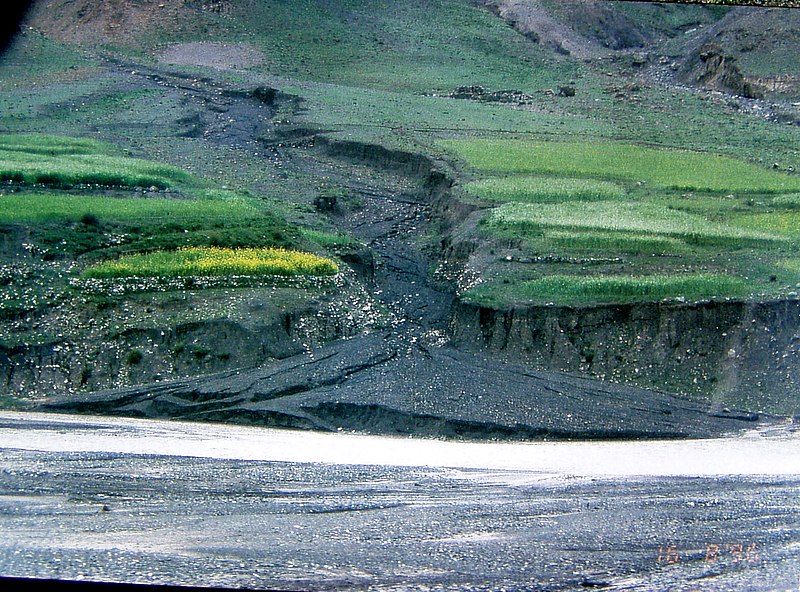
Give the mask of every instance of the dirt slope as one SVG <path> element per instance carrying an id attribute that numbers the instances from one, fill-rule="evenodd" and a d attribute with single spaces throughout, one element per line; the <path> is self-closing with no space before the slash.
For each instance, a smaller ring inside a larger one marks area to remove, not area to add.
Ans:
<path id="1" fill-rule="evenodd" d="M 100 2 L 89 0 L 40 0 L 35 2 L 27 21 L 51 38 L 64 42 L 86 45 L 102 43 L 135 44 L 143 37 L 157 34 L 160 29 L 178 32 L 202 26 L 202 19 L 197 19 L 203 12 L 222 13 L 227 11 L 227 1 L 193 0 L 107 0 Z"/>
<path id="2" fill-rule="evenodd" d="M 608 3 L 595 0 L 578 0 L 554 6 L 535 0 L 486 0 L 486 6 L 511 24 L 519 31 L 534 41 L 550 48 L 559 53 L 570 54 L 582 59 L 595 57 L 609 49 L 615 50 L 642 47 L 652 35 Z"/>
<path id="3" fill-rule="evenodd" d="M 800 72 L 797 67 L 797 57 L 800 53 L 800 9 L 759 9 L 740 7 L 732 11 L 717 23 L 688 38 L 679 48 L 680 53 L 689 56 L 689 60 L 702 53 L 704 46 L 713 45 L 721 48 L 721 52 L 734 59 L 744 78 L 749 82 L 768 92 L 795 97 L 800 95 Z"/>

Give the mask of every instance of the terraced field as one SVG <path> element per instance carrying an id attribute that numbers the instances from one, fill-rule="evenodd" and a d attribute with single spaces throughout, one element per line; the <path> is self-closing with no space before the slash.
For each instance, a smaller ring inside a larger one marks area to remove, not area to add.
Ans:
<path id="1" fill-rule="evenodd" d="M 794 208 L 800 177 L 729 157 L 705 153 L 652 148 L 617 142 L 542 142 L 473 139 L 443 141 L 443 145 L 482 177 L 465 185 L 467 194 L 493 205 L 483 220 L 482 229 L 491 238 L 516 241 L 527 260 L 548 256 L 559 263 L 495 271 L 492 278 L 463 294 L 468 301 L 500 307 L 526 303 L 592 304 L 667 299 L 697 300 L 775 296 L 795 291 L 799 277 L 778 263 L 795 249 L 800 220 Z M 586 269 L 586 255 L 595 261 L 591 269 Z M 580 264 L 563 264 L 571 258 Z"/>

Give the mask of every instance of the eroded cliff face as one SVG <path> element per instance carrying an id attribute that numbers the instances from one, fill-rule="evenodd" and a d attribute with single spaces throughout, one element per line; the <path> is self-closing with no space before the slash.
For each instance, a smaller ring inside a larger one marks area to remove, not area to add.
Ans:
<path id="1" fill-rule="evenodd" d="M 618 305 L 579 308 L 563 307 L 535 307 L 523 309 L 494 310 L 460 302 L 455 306 L 451 324 L 454 343 L 458 348 L 498 353 L 507 358 L 523 362 L 534 369 L 577 373 L 606 380 L 707 397 L 720 409 L 726 406 L 791 414 L 797 414 L 800 379 L 800 301 L 791 300 L 765 303 L 713 302 L 694 304 L 661 303 Z"/>
<path id="2" fill-rule="evenodd" d="M 385 324 L 385 315 L 352 272 L 345 271 L 333 280 L 316 282 L 317 288 L 279 287 L 270 284 L 234 289 L 215 289 L 133 295 L 108 307 L 84 304 L 74 310 L 72 319 L 63 311 L 52 311 L 48 326 L 57 327 L 61 334 L 37 343 L 0 344 L 0 396 L 9 395 L 23 400 L 160 382 L 236 369 L 251 368 L 312 349 L 333 340 L 351 337 Z"/>

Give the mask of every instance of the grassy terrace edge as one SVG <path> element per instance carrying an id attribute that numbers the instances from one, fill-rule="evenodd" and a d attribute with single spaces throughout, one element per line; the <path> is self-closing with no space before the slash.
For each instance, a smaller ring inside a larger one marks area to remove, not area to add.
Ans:
<path id="1" fill-rule="evenodd" d="M 259 213 L 255 206 L 240 199 L 221 200 L 207 199 L 182 199 L 155 197 L 115 197 L 45 193 L 16 193 L 0 197 L 0 223 L 30 223 L 79 221 L 85 216 L 90 215 L 105 220 L 140 221 L 168 219 L 173 222 L 189 219 L 215 218 L 224 216 L 231 219 L 256 217 Z"/>
<path id="2" fill-rule="evenodd" d="M 687 274 L 683 276 L 664 275 L 644 276 L 602 276 L 596 277 L 561 275 L 555 275 L 508 285 L 495 283 L 482 284 L 469 290 L 462 295 L 462 300 L 471 304 L 492 308 L 502 308 L 514 304 L 537 305 L 583 306 L 648 302 L 661 300 L 696 301 L 729 298 L 745 298 L 749 296 L 751 288 L 747 281 L 724 274 Z"/>
<path id="3" fill-rule="evenodd" d="M 512 177 L 493 177 L 470 182 L 464 187 L 468 192 L 484 200 L 499 202 L 519 202 L 550 203 L 570 201 L 614 200 L 623 199 L 626 195 L 625 189 L 618 184 L 603 180 L 577 178 L 514 176 Z"/>
<path id="4" fill-rule="evenodd" d="M 117 154 L 113 148 L 96 141 L 76 138 L 41 135 L 0 135 L 0 181 L 29 185 L 46 185 L 59 188 L 66 188 L 81 185 L 94 185 L 118 187 L 152 187 L 163 189 L 181 185 L 188 186 L 197 184 L 197 180 L 188 173 L 177 167 Z"/>

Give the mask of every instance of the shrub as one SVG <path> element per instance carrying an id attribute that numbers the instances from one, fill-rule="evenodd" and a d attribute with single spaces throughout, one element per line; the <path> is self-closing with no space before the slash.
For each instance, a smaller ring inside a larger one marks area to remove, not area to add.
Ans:
<path id="1" fill-rule="evenodd" d="M 192 354 L 196 359 L 201 360 L 207 357 L 211 354 L 211 349 L 203 346 L 196 345 L 192 349 Z"/>
<path id="2" fill-rule="evenodd" d="M 132 366 L 133 365 L 137 365 L 142 362 L 144 355 L 142 351 L 137 349 L 131 349 L 128 353 L 126 360 L 127 364 Z"/>
<path id="3" fill-rule="evenodd" d="M 100 224 L 99 218 L 95 215 L 91 213 L 87 213 L 82 215 L 80 221 L 83 224 L 89 226 L 99 226 Z"/>

